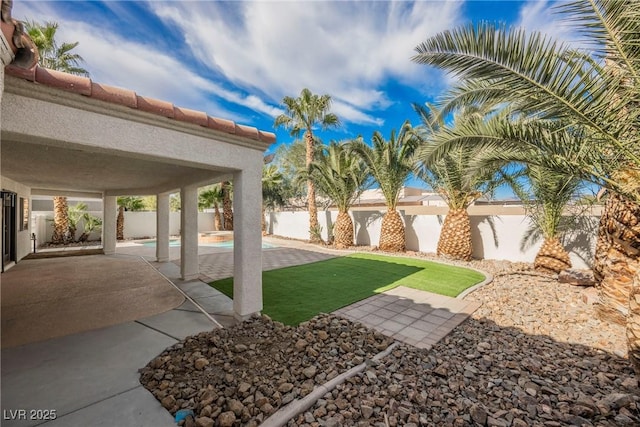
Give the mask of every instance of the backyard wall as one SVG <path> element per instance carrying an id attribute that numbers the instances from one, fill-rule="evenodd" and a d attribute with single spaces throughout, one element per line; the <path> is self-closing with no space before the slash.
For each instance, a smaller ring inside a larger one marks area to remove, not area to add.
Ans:
<path id="1" fill-rule="evenodd" d="M 156 238 L 156 212 L 124 212 L 124 239 Z M 35 224 L 34 230 L 37 236 L 38 243 L 51 241 L 53 229 L 52 222 L 46 219 L 53 220 L 53 212 L 34 212 L 32 216 L 32 224 Z M 198 232 L 214 231 L 214 213 L 200 212 L 198 215 Z M 170 235 L 180 235 L 180 212 L 170 212 Z M 89 240 L 98 240 L 101 236 L 100 230 L 93 232 L 90 236 Z M 88 212 L 92 215 L 102 219 L 103 215 L 102 211 Z M 82 231 L 83 226 L 81 222 L 76 233 L 76 237 L 79 237 Z"/>
<path id="2" fill-rule="evenodd" d="M 542 244 L 542 240 L 533 235 L 526 241 L 526 236 L 531 235 L 532 224 L 528 217 L 522 214 L 510 214 L 502 213 L 498 215 L 470 215 L 474 258 L 532 262 L 538 250 Z M 435 253 L 446 210 L 440 209 L 443 214 L 409 214 L 404 210 L 400 210 L 404 220 L 407 250 Z M 578 231 L 570 233 L 564 238 L 564 244 L 568 251 L 574 268 L 588 268 L 592 261 L 599 216 L 589 216 L 582 219 Z M 267 229 L 270 234 L 298 239 L 308 239 L 308 211 L 296 211 L 294 212 L 272 212 L 267 215 Z M 349 213 L 354 221 L 356 244 L 378 246 L 383 211 L 373 210 L 357 210 Z M 337 216 L 337 211 L 320 211 L 318 217 L 322 230 L 322 235 L 325 240 L 328 232 Z"/>

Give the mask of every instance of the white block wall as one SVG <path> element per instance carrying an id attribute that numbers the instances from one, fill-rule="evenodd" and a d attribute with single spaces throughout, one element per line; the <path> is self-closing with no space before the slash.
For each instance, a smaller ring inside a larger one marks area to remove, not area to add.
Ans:
<path id="1" fill-rule="evenodd" d="M 532 262 L 543 241 L 539 240 L 531 244 L 522 243 L 532 223 L 526 215 L 479 215 L 471 217 L 473 258 Z M 445 215 L 406 215 L 400 210 L 405 223 L 407 250 L 435 253 Z M 565 236 L 564 244 L 569 253 L 574 268 L 588 268 L 592 261 L 597 233 L 598 216 L 583 218 L 583 224 L 575 231 Z M 308 229 L 308 212 L 304 211 L 294 212 L 272 212 L 267 215 L 267 230 L 273 235 L 305 240 L 309 238 Z M 350 214 L 354 223 L 356 244 L 377 246 L 379 241 L 383 211 L 352 211 Z M 323 211 L 318 214 L 319 222 L 323 229 L 322 236 L 327 239 L 327 222 L 331 223 L 338 214 L 334 211 Z"/>

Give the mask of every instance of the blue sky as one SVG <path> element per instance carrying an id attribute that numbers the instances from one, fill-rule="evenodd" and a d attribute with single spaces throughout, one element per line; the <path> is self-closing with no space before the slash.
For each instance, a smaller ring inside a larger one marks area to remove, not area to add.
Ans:
<path id="1" fill-rule="evenodd" d="M 543 0 L 517 1 L 494 0 L 411 1 L 169 1 L 16 1 L 13 16 L 21 20 L 56 21 L 60 24 L 58 41 L 80 41 L 76 51 L 86 60 L 84 65 L 94 81 L 135 90 L 142 95 L 170 101 L 179 106 L 206 111 L 209 115 L 227 118 L 240 123 L 276 132 L 278 144 L 291 142 L 287 131 L 273 129 L 273 118 L 283 111 L 280 102 L 284 96 L 297 96 L 304 86 L 319 94 L 330 94 L 334 100 L 333 110 L 341 119 L 342 127 L 335 131 L 319 133 L 324 141 L 345 139 L 361 135 L 367 140 L 376 129 L 387 135 L 407 119 L 418 123 L 410 103 L 436 100 L 453 80 L 437 70 L 410 61 L 416 45 L 430 36 L 471 21 L 489 20 L 546 32 L 566 41 L 573 41 L 569 31 L 550 10 L 554 2 Z"/>

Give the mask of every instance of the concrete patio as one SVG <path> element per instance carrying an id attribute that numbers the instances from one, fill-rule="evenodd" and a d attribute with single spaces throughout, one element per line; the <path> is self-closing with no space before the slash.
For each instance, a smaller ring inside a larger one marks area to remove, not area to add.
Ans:
<path id="1" fill-rule="evenodd" d="M 200 280 L 180 281 L 180 268 L 177 262 L 159 263 L 151 262 L 153 266 L 186 294 L 186 300 L 178 306 L 162 313 L 103 328 L 91 330 L 2 350 L 2 426 L 175 426 L 172 416 L 139 384 L 137 371 L 163 350 L 190 335 L 235 323 L 232 301 Z M 398 340 L 427 349 L 462 322 L 477 306 L 458 299 L 444 297 L 400 287 L 338 310 L 336 314 L 361 322 Z M 302 243 L 276 240 L 280 247 L 263 250 L 263 264 L 265 269 L 278 268 L 323 260 L 340 254 L 336 252 Z M 207 281 L 228 275 L 231 251 L 203 247 L 200 256 L 202 279 Z M 29 409 L 55 410 L 56 420 L 29 419 Z M 130 246 L 117 249 L 123 258 L 138 252 L 142 257 L 149 248 Z M 24 418 L 20 409 L 26 410 Z"/>

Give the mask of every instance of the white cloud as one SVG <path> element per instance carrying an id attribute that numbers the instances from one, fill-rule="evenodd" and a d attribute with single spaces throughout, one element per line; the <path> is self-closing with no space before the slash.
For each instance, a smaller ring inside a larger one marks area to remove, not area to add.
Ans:
<path id="1" fill-rule="evenodd" d="M 557 40 L 571 44 L 576 47 L 584 47 L 580 41 L 579 36 L 574 27 L 565 20 L 557 11 L 553 9 L 555 3 L 548 0 L 541 0 L 537 1 L 530 1 L 523 6 L 519 14 L 519 21 L 514 25 L 525 28 L 528 31 L 538 31 L 552 37 Z"/>
<path id="2" fill-rule="evenodd" d="M 217 76 L 224 77 L 214 80 L 194 71 L 183 59 L 184 53 L 160 51 L 151 38 L 143 43 L 128 39 L 126 28 L 116 34 L 111 23 L 74 21 L 62 15 L 53 2 L 17 2 L 14 13 L 18 19 L 54 20 L 60 23 L 59 40 L 73 40 L 81 42 L 76 51 L 83 56 L 94 80 L 134 90 L 142 95 L 168 100 L 178 105 L 205 110 L 211 114 L 243 122 L 242 117 L 223 106 L 223 100 L 274 117 L 282 111 L 279 104 L 284 95 L 296 96 L 304 86 L 316 93 L 328 93 L 334 97 L 334 111 L 345 123 L 382 125 L 384 110 L 401 100 L 391 99 L 382 89 L 389 80 L 411 85 L 422 92 L 443 86 L 441 72 L 410 62 L 415 46 L 430 36 L 455 25 L 460 17 L 462 1 L 426 1 L 408 2 L 402 1 L 335 1 L 159 2 L 151 1 L 146 5 L 169 27 L 183 34 L 187 49 Z M 137 18 L 119 3 L 106 3 L 130 24 Z"/>
<path id="3" fill-rule="evenodd" d="M 57 21 L 60 25 L 56 37 L 58 41 L 80 41 L 79 46 L 74 51 L 82 56 L 85 62 L 82 66 L 91 72 L 91 77 L 94 81 L 134 90 L 140 95 L 169 101 L 178 106 L 205 110 L 208 114 L 246 123 L 246 118 L 214 101 L 210 95 L 241 106 L 270 115 L 278 114 L 281 110 L 265 103 L 256 96 L 243 94 L 226 88 L 197 74 L 182 62 L 168 53 L 157 50 L 153 45 L 137 43 L 126 39 L 121 35 L 110 33 L 93 24 L 69 20 L 63 16 L 58 16 L 55 9 L 44 3 L 27 3 L 27 9 L 18 11 L 21 15 L 14 14 L 19 19 L 30 19 L 42 22 L 47 21 Z"/>
<path id="4" fill-rule="evenodd" d="M 179 27 L 192 51 L 203 63 L 247 91 L 258 90 L 271 102 L 278 103 L 285 95 L 294 96 L 305 86 L 316 93 L 329 93 L 335 100 L 335 113 L 343 113 L 343 120 L 361 124 L 382 123 L 382 118 L 373 117 L 374 112 L 383 109 L 392 103 L 379 88 L 391 77 L 404 83 L 422 85 L 421 80 L 437 74 L 410 61 L 415 46 L 424 39 L 454 25 L 459 17 L 461 2 L 432 2 L 378 1 L 356 2 L 336 1 L 316 2 L 192 2 L 150 3 L 151 9 L 169 25 Z"/>

